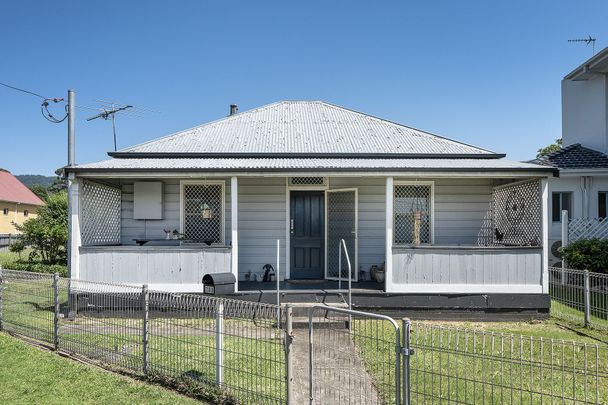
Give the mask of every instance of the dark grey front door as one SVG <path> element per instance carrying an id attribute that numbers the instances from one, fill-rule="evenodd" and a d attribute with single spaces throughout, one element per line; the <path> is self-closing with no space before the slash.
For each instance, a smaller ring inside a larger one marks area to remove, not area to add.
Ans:
<path id="1" fill-rule="evenodd" d="M 321 279 L 324 275 L 324 191 L 291 191 L 290 198 L 290 246 L 291 250 L 290 277 L 296 279 Z"/>

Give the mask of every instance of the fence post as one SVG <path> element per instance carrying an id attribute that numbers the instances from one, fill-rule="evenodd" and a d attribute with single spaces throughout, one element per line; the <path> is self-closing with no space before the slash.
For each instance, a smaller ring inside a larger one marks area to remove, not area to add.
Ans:
<path id="1" fill-rule="evenodd" d="M 285 308 L 285 356 L 286 378 L 286 393 L 287 405 L 295 404 L 295 399 L 293 393 L 293 365 L 292 346 L 293 340 L 292 317 L 292 306 L 288 303 Z"/>
<path id="2" fill-rule="evenodd" d="M 0 264 L 0 331 L 2 331 L 4 326 L 3 323 L 3 287 L 3 274 L 2 267 Z"/>
<path id="3" fill-rule="evenodd" d="M 584 270 L 584 323 L 586 327 L 590 325 L 590 278 L 588 270 Z"/>
<path id="4" fill-rule="evenodd" d="M 217 306 L 216 313 L 216 382 L 218 386 L 222 386 L 224 379 L 224 360 L 223 356 L 224 346 L 223 342 L 224 340 L 224 306 L 223 301 L 219 301 Z"/>
<path id="5" fill-rule="evenodd" d="M 53 330 L 53 339 L 54 349 L 58 351 L 59 345 L 59 314 L 60 310 L 59 299 L 59 274 L 54 272 L 53 281 L 53 289 L 54 307 Z"/>
<path id="6" fill-rule="evenodd" d="M 403 336 L 402 343 L 402 352 L 403 354 L 402 358 L 403 364 L 402 387 L 403 393 L 402 397 L 402 401 L 403 405 L 410 405 L 410 357 L 413 353 L 410 347 L 410 343 L 411 321 L 407 318 L 402 318 L 402 332 Z"/>
<path id="7" fill-rule="evenodd" d="M 143 370 L 144 374 L 148 375 L 149 351 L 149 294 L 148 285 L 144 284 L 142 287 L 142 295 L 143 323 L 142 339 L 143 351 Z"/>
<path id="8" fill-rule="evenodd" d="M 561 213 L 561 247 L 564 248 L 568 246 L 569 242 L 569 225 L 568 210 L 562 210 Z M 561 266 L 560 281 L 562 285 L 565 284 L 565 269 L 567 268 L 567 264 L 562 254 L 561 261 Z"/>

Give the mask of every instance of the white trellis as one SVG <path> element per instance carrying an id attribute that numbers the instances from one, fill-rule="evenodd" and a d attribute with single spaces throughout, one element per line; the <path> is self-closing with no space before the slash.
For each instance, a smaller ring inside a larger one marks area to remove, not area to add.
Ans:
<path id="1" fill-rule="evenodd" d="M 119 244 L 121 236 L 121 188 L 86 180 L 82 182 L 82 192 L 80 198 L 81 236 L 83 245 L 104 245 Z"/>
<path id="2" fill-rule="evenodd" d="M 581 239 L 608 239 L 608 220 L 605 218 L 574 218 L 568 221 L 568 241 L 571 242 Z"/>

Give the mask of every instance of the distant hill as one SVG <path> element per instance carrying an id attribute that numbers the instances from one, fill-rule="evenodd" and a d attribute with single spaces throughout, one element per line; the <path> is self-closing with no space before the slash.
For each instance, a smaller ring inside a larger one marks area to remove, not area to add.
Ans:
<path id="1" fill-rule="evenodd" d="M 57 176 L 50 176 L 38 175 L 26 174 L 24 175 L 15 175 L 15 177 L 28 187 L 28 188 L 35 184 L 40 184 L 46 187 L 52 185 Z"/>

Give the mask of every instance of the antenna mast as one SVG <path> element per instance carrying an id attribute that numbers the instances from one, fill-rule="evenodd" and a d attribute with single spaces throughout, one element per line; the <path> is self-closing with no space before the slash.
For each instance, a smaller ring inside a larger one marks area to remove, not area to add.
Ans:
<path id="1" fill-rule="evenodd" d="M 130 105 L 126 105 L 116 108 L 113 102 L 110 110 L 103 109 L 101 113 L 100 113 L 95 116 L 88 118 L 87 121 L 91 121 L 99 118 L 103 118 L 105 120 L 111 119 L 112 121 L 113 134 L 114 148 L 115 152 L 117 149 L 117 140 L 116 135 L 115 116 L 118 112 L 126 110 L 134 107 Z"/>
<path id="2" fill-rule="evenodd" d="M 589 34 L 588 38 L 573 39 L 569 39 L 568 42 L 583 42 L 587 45 L 592 44 L 592 51 L 594 56 L 595 54 L 595 46 L 596 38 L 592 38 Z"/>

